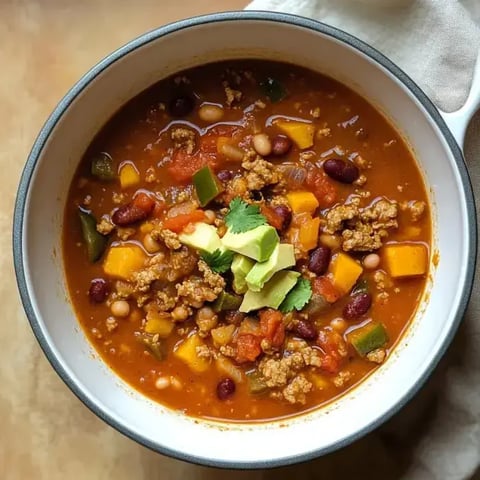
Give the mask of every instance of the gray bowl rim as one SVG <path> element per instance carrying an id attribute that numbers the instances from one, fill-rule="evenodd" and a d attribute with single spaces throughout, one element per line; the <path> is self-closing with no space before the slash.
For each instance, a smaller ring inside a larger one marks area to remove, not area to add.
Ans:
<path id="1" fill-rule="evenodd" d="M 15 272 L 22 303 L 34 334 L 49 362 L 67 386 L 93 413 L 124 435 L 156 452 L 178 459 L 201 465 L 224 468 L 241 469 L 271 468 L 299 463 L 319 457 L 344 447 L 361 438 L 381 425 L 407 404 L 430 376 L 452 341 L 465 313 L 472 290 L 475 270 L 477 245 L 477 227 L 475 203 L 470 177 L 461 150 L 435 105 L 414 81 L 394 63 L 377 50 L 359 39 L 339 29 L 315 20 L 291 14 L 262 11 L 233 11 L 199 16 L 170 23 L 139 36 L 110 54 L 88 71 L 67 93 L 60 101 L 43 126 L 31 150 L 22 173 L 15 203 L 12 240 Z M 30 182 L 38 160 L 51 133 L 62 116 L 80 93 L 102 72 L 116 61 L 149 43 L 159 38 L 177 31 L 201 25 L 227 21 L 265 21 L 283 23 L 312 30 L 333 38 L 356 49 L 386 69 L 400 81 L 418 100 L 438 127 L 455 159 L 455 163 L 463 183 L 463 193 L 468 214 L 468 262 L 464 288 L 461 299 L 448 335 L 419 381 L 415 384 L 384 414 L 359 431 L 353 432 L 350 436 L 327 447 L 317 449 L 306 453 L 274 460 L 232 462 L 213 458 L 207 459 L 159 445 L 128 428 L 111 416 L 87 396 L 68 374 L 52 349 L 35 314 L 29 293 L 23 259 L 23 226 Z"/>

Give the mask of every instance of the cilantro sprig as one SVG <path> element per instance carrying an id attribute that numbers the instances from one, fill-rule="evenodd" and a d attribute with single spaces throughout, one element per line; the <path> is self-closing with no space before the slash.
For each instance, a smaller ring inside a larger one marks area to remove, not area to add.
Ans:
<path id="1" fill-rule="evenodd" d="M 231 266 L 233 259 L 233 252 L 228 250 L 222 251 L 220 249 L 216 249 L 213 253 L 205 252 L 201 252 L 201 258 L 207 263 L 211 270 L 217 273 L 223 273 L 227 271 Z"/>
<path id="2" fill-rule="evenodd" d="M 227 225 L 232 233 L 242 233 L 253 229 L 259 226 L 267 224 L 266 218 L 260 213 L 260 208 L 256 205 L 250 205 L 237 196 L 229 203 L 229 211 L 224 218 Z"/>
<path id="3" fill-rule="evenodd" d="M 282 313 L 286 313 L 290 312 L 294 310 L 301 310 L 309 301 L 312 295 L 312 290 L 310 281 L 308 279 L 301 277 L 297 282 L 293 288 L 287 295 L 281 304 L 279 309 Z"/>

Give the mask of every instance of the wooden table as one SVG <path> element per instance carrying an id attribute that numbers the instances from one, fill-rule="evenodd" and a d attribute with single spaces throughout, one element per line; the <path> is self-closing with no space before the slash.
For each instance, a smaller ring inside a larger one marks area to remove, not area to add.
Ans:
<path id="1" fill-rule="evenodd" d="M 20 303 L 15 282 L 11 254 L 11 221 L 17 183 L 30 148 L 41 126 L 57 102 L 84 72 L 111 51 L 139 34 L 170 21 L 194 15 L 221 10 L 244 8 L 246 0 L 136 0 L 1 0 L 0 6 L 0 182 L 2 197 L 0 204 L 0 270 L 3 281 L 0 289 L 0 480 L 80 480 L 113 479 L 117 480 L 192 479 L 278 479 L 299 476 L 303 479 L 316 478 L 359 478 L 357 461 L 371 465 L 370 479 L 393 479 L 393 469 L 403 463 L 401 455 L 387 457 L 388 443 L 388 427 L 379 434 L 372 435 L 343 451 L 322 459 L 299 466 L 272 471 L 230 472 L 195 466 L 167 458 L 143 448 L 106 425 L 89 411 L 65 386 L 47 362 L 34 339 Z M 378 453 L 374 456 L 368 455 L 372 448 Z"/>

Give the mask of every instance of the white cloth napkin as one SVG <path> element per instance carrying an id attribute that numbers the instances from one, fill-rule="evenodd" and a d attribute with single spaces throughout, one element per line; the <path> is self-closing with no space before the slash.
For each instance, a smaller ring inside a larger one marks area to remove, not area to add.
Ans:
<path id="1" fill-rule="evenodd" d="M 425 387 L 410 404 L 385 425 L 372 434 L 339 452 L 311 463 L 311 478 L 339 479 L 348 478 L 376 480 L 461 480 L 480 477 L 480 398 L 480 292 L 477 267 L 477 280 L 466 317 L 446 357 Z M 366 0 L 255 0 L 246 8 L 252 10 L 275 10 L 311 17 L 342 29 L 360 38 L 378 49 L 405 70 L 423 89 L 438 106 L 446 111 L 456 110 L 464 103 L 470 88 L 472 75 L 480 44 L 480 0 L 412 0 L 399 7 L 388 7 L 389 0 L 385 0 L 383 6 L 369 6 Z M 477 198 L 480 198 L 480 115 L 477 115 L 469 129 L 465 152 Z"/>

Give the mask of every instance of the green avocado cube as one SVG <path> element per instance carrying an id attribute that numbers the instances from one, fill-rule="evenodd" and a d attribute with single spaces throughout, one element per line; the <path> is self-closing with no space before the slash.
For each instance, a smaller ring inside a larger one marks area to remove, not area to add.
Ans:
<path id="1" fill-rule="evenodd" d="M 296 261 L 295 258 L 293 245 L 289 244 L 277 244 L 277 245 L 271 255 L 266 261 L 256 263 L 246 277 L 246 282 L 250 290 L 255 291 L 260 291 L 266 282 L 271 279 L 274 274 L 279 271 L 295 265 Z"/>
<path id="2" fill-rule="evenodd" d="M 194 229 L 191 233 L 186 233 L 184 232 L 180 233 L 178 237 L 181 243 L 197 250 L 212 253 L 217 249 L 222 250 L 222 243 L 215 227 L 211 225 L 202 222 L 198 222 L 193 225 Z"/>
<path id="3" fill-rule="evenodd" d="M 240 254 L 235 254 L 231 265 L 231 269 L 233 274 L 233 289 L 237 294 L 241 294 L 245 293 L 248 289 L 246 281 L 246 277 L 255 264 L 253 260 Z"/>
<path id="4" fill-rule="evenodd" d="M 279 242 L 279 238 L 276 229 L 269 225 L 262 225 L 248 231 L 241 233 L 232 233 L 229 228 L 226 233 L 222 238 L 222 242 L 225 248 L 253 259 L 259 262 L 262 262 L 268 259 Z"/>
<path id="5" fill-rule="evenodd" d="M 296 285 L 298 277 L 301 276 L 299 272 L 283 270 L 274 275 L 258 293 L 248 289 L 238 311 L 246 313 L 266 307 L 274 308 L 277 309 L 285 298 L 289 291 Z"/>

